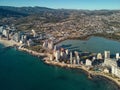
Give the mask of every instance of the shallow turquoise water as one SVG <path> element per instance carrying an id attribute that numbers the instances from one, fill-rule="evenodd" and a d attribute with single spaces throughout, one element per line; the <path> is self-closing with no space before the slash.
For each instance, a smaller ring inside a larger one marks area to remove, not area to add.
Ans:
<path id="1" fill-rule="evenodd" d="M 62 68 L 54 66 L 50 66 L 43 63 L 40 58 L 34 57 L 24 52 L 16 51 L 14 48 L 4 49 L 2 45 L 0 45 L 0 90 L 120 90 L 116 88 L 116 86 L 109 82 L 102 79 L 97 79 L 91 80 L 87 78 L 87 77 L 82 71 L 78 70 L 74 70 Z"/>

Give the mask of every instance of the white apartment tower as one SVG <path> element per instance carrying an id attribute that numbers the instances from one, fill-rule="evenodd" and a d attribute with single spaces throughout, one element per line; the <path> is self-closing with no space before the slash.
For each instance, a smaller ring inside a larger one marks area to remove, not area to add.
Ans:
<path id="1" fill-rule="evenodd" d="M 60 56 L 60 51 L 58 50 L 59 51 L 55 51 L 55 58 L 56 62 L 59 62 Z"/>
<path id="2" fill-rule="evenodd" d="M 73 60 L 72 53 L 73 52 L 70 52 L 70 63 L 71 65 L 73 63 L 72 58 Z"/>
<path id="3" fill-rule="evenodd" d="M 104 51 L 104 59 L 106 59 L 110 58 L 110 51 Z"/>
<path id="4" fill-rule="evenodd" d="M 77 64 L 80 64 L 80 58 L 78 54 L 76 58 L 77 58 Z"/>
<path id="5" fill-rule="evenodd" d="M 69 53 L 68 49 L 65 50 L 67 56 Z"/>
<path id="6" fill-rule="evenodd" d="M 119 57 L 119 53 L 116 53 L 116 58 L 118 61 Z"/>
<path id="7" fill-rule="evenodd" d="M 54 46 L 53 41 L 49 41 L 51 42 L 48 42 L 48 48 L 52 50 Z"/>

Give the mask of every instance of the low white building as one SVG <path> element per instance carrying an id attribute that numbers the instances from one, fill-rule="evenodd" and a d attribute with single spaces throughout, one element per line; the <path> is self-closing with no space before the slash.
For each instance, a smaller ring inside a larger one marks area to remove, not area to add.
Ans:
<path id="1" fill-rule="evenodd" d="M 102 59 L 102 54 L 100 53 L 97 54 L 97 59 Z"/>
<path id="2" fill-rule="evenodd" d="M 103 71 L 105 72 L 103 73 L 109 73 L 109 69 L 105 68 Z"/>
<path id="3" fill-rule="evenodd" d="M 92 65 L 92 61 L 88 59 L 86 59 L 85 65 L 87 66 L 91 66 Z"/>

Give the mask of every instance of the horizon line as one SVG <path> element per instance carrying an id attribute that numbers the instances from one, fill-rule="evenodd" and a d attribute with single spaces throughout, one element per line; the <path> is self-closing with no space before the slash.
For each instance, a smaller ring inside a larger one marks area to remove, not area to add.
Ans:
<path id="1" fill-rule="evenodd" d="M 83 8 L 85 9 L 81 8 L 56 8 L 43 6 L 17 6 L 7 5 L 9 6 L 5 5 L 0 5 L 0 7 L 15 7 L 19 8 L 26 7 L 33 7 L 33 8 L 35 7 L 39 7 L 52 9 L 59 9 L 63 10 L 61 9 L 68 10 L 87 10 L 91 11 L 100 10 L 120 10 L 120 9 L 104 9 L 106 8 L 100 9 L 89 9 L 85 8 L 87 9 Z"/>

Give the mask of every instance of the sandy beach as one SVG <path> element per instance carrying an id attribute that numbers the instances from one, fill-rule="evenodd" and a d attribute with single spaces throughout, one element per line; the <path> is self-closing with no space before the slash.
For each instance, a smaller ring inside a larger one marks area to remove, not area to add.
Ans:
<path id="1" fill-rule="evenodd" d="M 10 40 L 0 39 L 0 43 L 4 45 L 6 47 L 7 47 L 11 46 L 16 45 L 20 46 L 21 44 L 16 42 L 12 40 Z"/>

